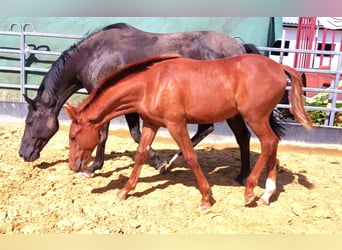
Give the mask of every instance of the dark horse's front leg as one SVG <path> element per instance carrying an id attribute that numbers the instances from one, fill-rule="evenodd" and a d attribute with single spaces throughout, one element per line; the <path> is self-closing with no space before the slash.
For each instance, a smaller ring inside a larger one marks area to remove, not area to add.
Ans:
<path id="1" fill-rule="evenodd" d="M 93 164 L 84 171 L 84 172 L 86 175 L 86 177 L 90 177 L 94 174 L 96 170 L 101 169 L 104 163 L 105 147 L 106 141 L 108 137 L 108 135 L 109 123 L 107 123 L 101 128 L 100 133 L 100 141 L 98 145 L 97 144 L 97 149 L 95 158 Z"/>

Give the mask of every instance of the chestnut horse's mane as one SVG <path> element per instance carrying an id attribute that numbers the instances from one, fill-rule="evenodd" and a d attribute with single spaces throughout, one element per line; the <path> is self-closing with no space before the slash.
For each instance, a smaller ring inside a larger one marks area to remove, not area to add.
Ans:
<path id="1" fill-rule="evenodd" d="M 78 111 L 81 112 L 88 108 L 92 103 L 95 98 L 99 96 L 109 87 L 113 85 L 127 77 L 137 73 L 142 72 L 146 70 L 154 64 L 163 61 L 182 57 L 178 54 L 164 54 L 166 55 L 161 55 L 147 58 L 147 59 L 140 61 L 134 62 L 116 71 L 102 79 L 98 86 L 91 93 L 85 100 L 85 101 L 77 107 Z"/>

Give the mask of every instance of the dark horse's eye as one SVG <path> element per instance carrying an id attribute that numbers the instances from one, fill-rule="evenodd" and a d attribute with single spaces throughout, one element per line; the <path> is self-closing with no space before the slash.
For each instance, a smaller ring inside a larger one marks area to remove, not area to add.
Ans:
<path id="1" fill-rule="evenodd" d="M 76 137 L 70 137 L 71 142 L 72 141 L 76 141 Z"/>
<path id="2" fill-rule="evenodd" d="M 28 126 L 32 126 L 33 125 L 33 121 L 31 118 L 30 120 L 26 120 L 26 125 Z"/>

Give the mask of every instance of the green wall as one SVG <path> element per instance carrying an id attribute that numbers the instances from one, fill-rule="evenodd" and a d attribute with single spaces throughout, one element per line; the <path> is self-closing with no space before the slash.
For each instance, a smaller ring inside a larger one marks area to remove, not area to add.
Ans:
<path id="1" fill-rule="evenodd" d="M 202 30 L 214 30 L 230 36 L 234 36 L 238 35 L 244 38 L 245 42 L 254 43 L 260 46 L 265 45 L 268 29 L 269 21 L 269 17 L 4 17 L 0 19 L 0 30 L 6 30 L 11 23 L 30 23 L 34 24 L 39 32 L 59 33 L 70 34 L 77 34 L 82 35 L 87 32 L 112 23 L 121 22 L 126 22 L 140 29 L 150 32 L 162 32 L 160 33 Z"/>
<path id="2" fill-rule="evenodd" d="M 267 46 L 268 29 L 270 21 L 270 17 L 0 17 L 0 31 L 6 31 L 12 23 L 18 23 L 22 25 L 26 23 L 32 23 L 36 28 L 38 32 L 80 35 L 84 35 L 92 32 L 106 25 L 119 22 L 125 22 L 147 32 L 166 33 L 202 30 L 214 30 L 225 34 L 229 36 L 239 36 L 247 43 L 252 43 L 258 46 Z M 52 51 L 63 51 L 78 41 L 73 39 L 47 38 L 27 37 L 26 42 L 32 48 L 44 50 L 48 47 Z M 0 53 L 0 66 L 12 66 L 19 67 L 19 55 L 4 53 Z M 29 66 L 49 68 L 52 62 L 57 59 L 57 56 L 36 55 L 37 59 Z M 19 48 L 19 37 L 0 35 L 0 48 Z M 20 96 L 19 91 L 0 89 L 0 101 L 18 101 Z M 20 83 L 19 73 L 13 73 L 0 71 L 0 83 Z M 27 83 L 32 84 L 39 85 L 44 74 L 39 74 L 27 73 Z M 281 18 L 276 18 L 276 39 L 281 28 Z M 27 26 L 25 31 L 32 31 L 31 27 Z M 33 91 L 28 94 L 34 98 L 35 94 Z M 18 25 L 12 31 L 19 31 Z"/>

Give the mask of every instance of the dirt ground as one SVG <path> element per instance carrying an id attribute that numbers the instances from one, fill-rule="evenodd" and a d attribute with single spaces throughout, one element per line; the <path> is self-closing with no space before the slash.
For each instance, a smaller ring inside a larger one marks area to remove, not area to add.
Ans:
<path id="1" fill-rule="evenodd" d="M 342 147 L 320 147 L 313 145 L 290 145 L 283 142 L 279 145 L 278 158 L 280 165 L 277 183 L 277 192 L 269 206 L 245 207 L 243 196 L 244 188 L 233 181 L 238 172 L 240 161 L 237 146 L 233 140 L 222 143 L 203 143 L 197 147 L 199 159 L 213 191 L 213 196 L 216 202 L 208 213 L 201 213 L 198 209 L 200 196 L 194 176 L 183 161 L 178 161 L 170 173 L 160 176 L 148 161 L 143 167 L 140 179 L 135 191 L 131 192 L 127 200 L 120 202 L 114 202 L 115 194 L 124 184 L 131 172 L 136 145 L 124 129 L 112 130 L 107 144 L 105 165 L 94 178 L 84 180 L 68 169 L 68 125 L 62 125 L 59 131 L 50 141 L 41 154 L 40 160 L 30 163 L 25 162 L 17 155 L 24 127 L 22 122 L 0 124 L 0 136 L 1 140 L 0 153 L 0 233 L 106 233 L 129 234 L 170 234 L 253 233 L 295 233 L 301 234 L 324 233 L 342 233 L 342 197 L 341 193 L 342 175 Z M 178 148 L 172 140 L 158 136 L 153 144 L 163 159 L 169 159 Z M 258 143 L 252 143 L 252 164 L 256 161 L 260 151 Z M 257 195 L 262 195 L 265 181 L 264 173 L 255 191 Z"/>

